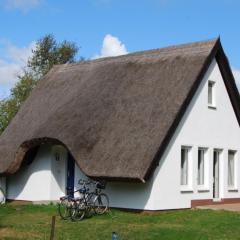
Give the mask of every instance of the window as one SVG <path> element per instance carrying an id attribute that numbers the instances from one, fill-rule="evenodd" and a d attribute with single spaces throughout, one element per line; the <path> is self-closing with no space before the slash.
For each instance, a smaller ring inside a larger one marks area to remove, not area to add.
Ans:
<path id="1" fill-rule="evenodd" d="M 211 107 L 215 107 L 215 97 L 214 88 L 215 82 L 211 81 L 209 81 L 208 84 L 208 105 Z"/>
<path id="2" fill-rule="evenodd" d="M 234 187 L 235 185 L 235 173 L 234 175 L 235 169 L 235 153 L 237 152 L 230 150 L 228 152 L 228 186 L 230 187 Z"/>
<path id="3" fill-rule="evenodd" d="M 189 181 L 188 176 L 189 172 L 188 167 L 189 169 L 189 151 L 190 149 L 186 147 L 182 147 L 181 150 L 181 185 L 188 185 Z"/>
<path id="4" fill-rule="evenodd" d="M 206 149 L 200 148 L 198 150 L 198 185 L 204 185 L 205 183 L 205 156 Z"/>

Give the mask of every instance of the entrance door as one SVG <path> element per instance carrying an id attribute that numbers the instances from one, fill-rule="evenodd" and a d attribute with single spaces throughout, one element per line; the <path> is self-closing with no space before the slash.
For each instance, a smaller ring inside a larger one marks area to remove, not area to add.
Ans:
<path id="1" fill-rule="evenodd" d="M 220 154 L 220 150 L 214 150 L 213 157 L 213 199 L 219 199 L 219 162 Z"/>
<path id="2" fill-rule="evenodd" d="M 68 152 L 67 165 L 67 187 L 66 185 L 67 194 L 71 195 L 73 198 L 74 184 L 74 178 L 75 166 L 75 162 L 71 154 L 69 153 Z"/>

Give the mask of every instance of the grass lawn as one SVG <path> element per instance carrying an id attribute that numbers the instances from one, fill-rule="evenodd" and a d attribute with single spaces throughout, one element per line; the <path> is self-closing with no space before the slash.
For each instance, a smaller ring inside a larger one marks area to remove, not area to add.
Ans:
<path id="1" fill-rule="evenodd" d="M 59 240 L 64 239 L 68 240 L 72 239 L 93 240 L 111 240 L 111 232 L 116 231 L 119 236 L 119 240 L 142 240 L 150 239 L 155 240 L 178 239 L 195 239 L 199 240 L 212 239 L 240 239 L 240 213 L 236 213 L 223 211 L 201 210 L 182 210 L 148 214 L 146 213 L 129 213 L 117 210 L 111 210 L 110 213 L 103 216 L 94 216 L 79 222 L 64 221 L 57 217 L 55 239 Z M 6 206 L 0 206 L 0 239 L 49 239 L 50 231 L 51 216 L 56 214 L 56 206 L 50 205 L 8 205 Z"/>

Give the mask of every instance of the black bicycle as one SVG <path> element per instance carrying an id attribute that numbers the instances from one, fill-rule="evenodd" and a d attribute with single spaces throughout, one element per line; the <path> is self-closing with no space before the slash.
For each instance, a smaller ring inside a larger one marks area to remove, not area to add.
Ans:
<path id="1" fill-rule="evenodd" d="M 73 221 L 77 221 L 82 220 L 85 216 L 89 216 L 93 212 L 100 215 L 105 213 L 108 211 L 109 207 L 109 200 L 108 196 L 104 193 L 100 192 L 106 187 L 106 183 L 104 182 L 97 182 L 93 181 L 79 180 L 79 184 L 84 186 L 79 190 L 82 196 L 82 197 L 75 200 L 74 204 L 72 208 L 71 218 Z M 90 192 L 90 188 L 86 186 L 93 184 L 95 188 L 93 192 Z"/>
<path id="2" fill-rule="evenodd" d="M 75 192 L 78 192 L 78 190 L 74 192 L 73 191 L 73 195 L 72 193 L 69 193 L 69 195 L 64 196 L 60 198 L 60 201 L 58 205 L 58 210 L 60 217 L 64 220 L 70 219 L 71 218 L 71 214 L 72 210 L 71 210 L 74 204 L 75 200 L 74 196 L 73 198 L 72 196 L 72 194 L 73 196 Z"/>
<path id="3" fill-rule="evenodd" d="M 109 208 L 109 200 L 106 194 L 101 192 L 106 186 L 106 182 L 97 182 L 89 180 L 84 180 L 80 179 L 78 184 L 83 186 L 76 191 L 72 192 L 65 196 L 60 198 L 60 202 L 58 205 L 58 211 L 61 218 L 65 220 L 70 219 L 74 221 L 78 221 L 82 220 L 85 216 L 89 216 L 93 212 L 96 214 L 103 214 L 107 212 Z M 90 192 L 90 185 L 94 185 L 95 188 L 94 191 Z M 77 191 L 80 195 L 79 197 L 73 197 Z"/>
<path id="4" fill-rule="evenodd" d="M 108 194 L 102 193 L 102 190 L 106 188 L 106 182 L 95 182 L 95 192 L 93 193 L 94 197 L 93 202 L 93 208 L 95 213 L 100 215 L 106 213 L 109 209 L 109 199 L 107 195 Z"/>

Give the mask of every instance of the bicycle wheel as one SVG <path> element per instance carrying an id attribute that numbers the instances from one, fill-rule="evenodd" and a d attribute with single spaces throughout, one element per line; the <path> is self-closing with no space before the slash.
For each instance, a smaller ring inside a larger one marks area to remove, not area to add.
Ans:
<path id="1" fill-rule="evenodd" d="M 71 212 L 70 216 L 72 221 L 79 221 L 83 219 L 85 215 L 86 211 L 86 207 L 84 202 L 81 200 L 79 200 L 74 202 L 72 208 L 71 207 Z"/>
<path id="2" fill-rule="evenodd" d="M 101 194 L 97 195 L 94 201 L 94 209 L 95 213 L 100 215 L 106 213 L 108 211 L 109 205 L 109 200 L 107 195 L 103 193 L 99 193 Z"/>
<path id="3" fill-rule="evenodd" d="M 93 209 L 94 205 L 94 202 L 97 196 L 99 196 L 94 192 L 90 192 L 92 193 L 89 193 L 87 197 L 87 201 L 88 205 L 90 205 Z"/>
<path id="4" fill-rule="evenodd" d="M 86 201 L 85 216 L 88 217 L 89 217 L 93 215 L 94 212 L 95 214 L 94 207 L 94 201 L 96 197 L 97 196 L 95 192 L 90 192 L 92 193 L 88 193 L 87 196 Z"/>
<path id="5" fill-rule="evenodd" d="M 67 198 L 62 198 L 64 199 L 61 199 L 59 204 L 58 205 L 58 210 L 60 217 L 64 220 L 70 219 L 71 215 L 71 212 L 72 204 L 71 200 Z"/>

